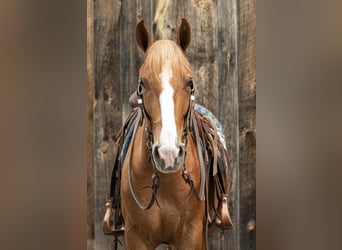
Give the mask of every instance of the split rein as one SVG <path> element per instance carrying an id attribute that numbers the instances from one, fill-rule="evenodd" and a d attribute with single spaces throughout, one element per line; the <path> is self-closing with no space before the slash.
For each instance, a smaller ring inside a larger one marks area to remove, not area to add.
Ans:
<path id="1" fill-rule="evenodd" d="M 138 108 L 140 108 L 139 116 L 136 120 L 136 122 L 132 138 L 134 138 L 137 127 L 142 125 L 143 120 L 146 119 L 145 128 L 145 132 L 147 141 L 146 144 L 149 154 L 149 159 L 151 162 L 153 167 L 152 180 L 152 184 L 142 188 L 151 188 L 152 192 L 150 200 L 147 204 L 143 204 L 138 196 L 134 190 L 132 181 L 131 172 L 131 168 L 130 163 L 132 147 L 133 141 L 129 147 L 128 160 L 128 178 L 130 190 L 132 195 L 134 199 L 137 204 L 141 209 L 146 210 L 150 209 L 155 202 L 160 209 L 160 206 L 157 199 L 157 191 L 159 187 L 160 183 L 160 179 L 158 173 L 152 154 L 152 147 L 154 143 L 153 132 L 152 134 L 150 123 L 150 118 L 146 112 L 144 105 L 143 96 L 144 84 L 141 78 L 138 81 L 138 85 L 136 93 L 138 98 Z M 183 162 L 182 176 L 184 180 L 190 187 L 190 191 L 184 203 L 185 204 L 187 203 L 193 193 L 195 193 L 197 199 L 201 200 L 200 196 L 194 187 L 194 183 L 191 177 L 186 168 L 187 140 L 188 133 L 190 129 L 190 125 L 195 98 L 194 93 L 195 89 L 194 88 L 193 80 L 191 79 L 185 83 L 190 90 L 190 99 L 189 106 L 187 112 L 185 116 L 185 126 L 183 130 L 182 136 L 182 140 L 185 146 L 185 152 Z M 203 178 L 201 175 L 201 179 Z"/>

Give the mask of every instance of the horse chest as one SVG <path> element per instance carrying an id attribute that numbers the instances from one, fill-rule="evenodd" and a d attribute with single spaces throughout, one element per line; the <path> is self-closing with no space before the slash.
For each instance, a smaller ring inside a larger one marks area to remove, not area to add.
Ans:
<path id="1" fill-rule="evenodd" d="M 201 210 L 201 203 L 196 200 L 197 206 L 188 206 L 186 207 L 183 205 L 178 206 L 174 204 L 170 204 L 167 202 L 160 201 L 160 208 L 155 205 L 154 207 L 149 210 L 141 211 L 142 212 L 139 216 L 137 213 L 137 221 L 140 217 L 140 222 L 143 229 L 143 233 L 146 237 L 150 237 L 152 233 L 152 235 L 158 235 L 164 240 L 171 240 L 176 236 L 181 234 L 184 230 L 184 225 L 193 224 L 194 218 L 201 218 L 201 216 L 197 216 Z M 141 217 L 145 218 L 142 223 L 140 215 Z M 201 224 L 201 219 L 199 221 Z"/>

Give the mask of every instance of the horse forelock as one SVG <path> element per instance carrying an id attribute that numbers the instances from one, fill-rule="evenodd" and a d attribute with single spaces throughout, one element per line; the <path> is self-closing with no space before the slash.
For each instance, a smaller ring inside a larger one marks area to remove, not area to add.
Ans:
<path id="1" fill-rule="evenodd" d="M 186 77 L 192 75 L 192 71 L 189 63 L 185 55 L 179 46 L 174 42 L 170 40 L 159 40 L 154 43 L 151 46 L 146 52 L 144 62 L 140 70 L 140 75 L 144 76 L 150 80 L 155 83 L 161 83 L 160 74 L 166 61 L 170 62 L 171 67 L 174 77 Z"/>

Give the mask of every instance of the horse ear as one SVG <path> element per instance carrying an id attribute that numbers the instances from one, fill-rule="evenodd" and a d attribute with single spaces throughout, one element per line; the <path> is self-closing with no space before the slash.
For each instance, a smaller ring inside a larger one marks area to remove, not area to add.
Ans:
<path id="1" fill-rule="evenodd" d="M 138 45 L 143 51 L 144 52 L 146 52 L 147 48 L 151 45 L 152 42 L 151 41 L 150 36 L 148 32 L 144 23 L 144 20 L 142 20 L 137 24 L 136 29 L 136 41 Z"/>
<path id="2" fill-rule="evenodd" d="M 182 22 L 178 30 L 177 39 L 176 41 L 177 43 L 183 50 L 185 52 L 190 42 L 191 36 L 191 30 L 190 26 L 188 22 L 185 18 L 182 18 Z"/>

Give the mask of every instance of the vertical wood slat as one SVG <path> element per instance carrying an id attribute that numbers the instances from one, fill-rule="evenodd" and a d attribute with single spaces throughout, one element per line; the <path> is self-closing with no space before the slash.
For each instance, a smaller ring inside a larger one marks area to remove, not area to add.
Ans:
<path id="1" fill-rule="evenodd" d="M 87 0 L 87 114 L 88 118 L 87 145 L 87 250 L 94 250 L 94 235 L 95 237 L 94 228 L 94 210 L 95 206 L 94 197 L 94 162 L 93 160 L 94 150 L 93 115 L 93 97 L 94 67 L 94 55 L 93 50 L 94 46 L 93 41 L 94 36 L 93 27 L 93 9 L 92 0 Z"/>
<path id="2" fill-rule="evenodd" d="M 121 125 L 121 96 L 116 94 L 121 92 L 119 60 L 120 51 L 116 48 L 121 34 L 118 28 L 118 23 L 121 5 L 118 0 L 98 0 L 93 2 L 94 58 L 94 114 L 93 118 L 94 132 L 94 198 L 95 202 L 94 221 L 94 249 L 112 249 L 112 239 L 102 233 L 102 221 L 105 210 L 104 204 L 109 195 L 109 185 L 114 156 L 114 151 L 116 146 L 112 138 L 113 135 Z"/>
<path id="3" fill-rule="evenodd" d="M 256 183 L 256 97 L 256 8 L 256 0 L 239 0 L 238 18 L 239 22 L 238 53 L 239 51 L 238 59 L 239 71 L 238 69 L 239 86 L 239 92 L 238 96 L 239 100 L 239 157 L 240 172 L 239 174 L 240 206 L 240 230 L 239 234 L 240 240 L 240 249 L 256 249 L 256 232 L 255 228 L 256 210 L 256 191 L 255 187 Z"/>
<path id="4" fill-rule="evenodd" d="M 94 93 L 93 131 L 94 137 L 94 201 L 95 209 L 93 218 L 95 226 L 94 231 L 94 249 L 112 249 L 112 237 L 102 235 L 101 223 L 104 212 L 104 202 L 108 195 L 111 170 L 114 160 L 116 146 L 112 139 L 113 132 L 118 131 L 129 110 L 128 101 L 129 95 L 134 91 L 139 67 L 142 61 L 142 55 L 135 43 L 134 30 L 136 22 L 143 18 L 152 36 L 174 39 L 181 18 L 186 17 L 190 22 L 192 29 L 192 39 L 188 52 L 188 57 L 193 69 L 197 83 L 197 101 L 210 109 L 221 121 L 227 138 L 227 145 L 230 155 L 234 179 L 232 201 L 233 208 L 232 216 L 235 226 L 233 230 L 226 231 L 222 242 L 220 230 L 216 229 L 210 230 L 211 238 L 210 245 L 212 249 L 244 249 L 247 245 L 255 248 L 255 238 L 251 238 L 250 233 L 246 234 L 246 222 L 255 211 L 250 204 L 255 204 L 255 180 L 250 172 L 255 166 L 255 158 L 253 154 L 255 147 L 255 134 L 250 133 L 247 141 L 241 135 L 241 128 L 247 128 L 253 130 L 253 113 L 255 115 L 253 108 L 253 91 L 249 102 L 245 102 L 246 83 L 253 73 L 255 78 L 255 52 L 253 55 L 253 39 L 246 45 L 242 32 L 251 38 L 256 34 L 250 31 L 254 16 L 242 20 L 244 14 L 253 16 L 253 7 L 244 12 L 245 6 L 249 6 L 248 0 L 218 0 L 214 1 L 206 0 L 182 1 L 153 0 L 147 1 L 89 0 L 93 6 L 92 22 L 93 31 L 93 56 L 92 67 L 94 74 Z M 157 13 L 158 5 L 163 3 L 167 5 L 164 13 Z M 252 110 L 248 115 L 243 115 L 247 106 Z M 239 167 L 243 175 L 248 174 L 246 178 L 239 176 Z M 247 68 L 251 71 L 248 76 L 244 73 Z M 244 54 L 240 54 L 242 49 L 248 49 Z M 244 125 L 251 121 L 248 127 Z M 239 200 L 240 195 L 245 200 Z M 240 201 L 243 210 L 240 211 Z"/>
<path id="5" fill-rule="evenodd" d="M 239 161 L 238 157 L 239 153 L 238 142 L 238 98 L 237 55 L 237 37 L 238 33 L 237 20 L 237 13 L 236 0 L 229 0 L 227 1 L 218 1 L 217 12 L 218 19 L 217 28 L 217 36 L 218 70 L 219 74 L 218 83 L 218 90 L 219 94 L 218 103 L 219 103 L 218 118 L 222 123 L 225 133 L 227 141 L 227 145 L 232 171 L 233 181 L 231 193 L 231 215 L 235 224 L 233 230 L 227 230 L 226 235 L 226 239 L 221 249 L 240 249 L 239 242 L 239 195 Z"/>

